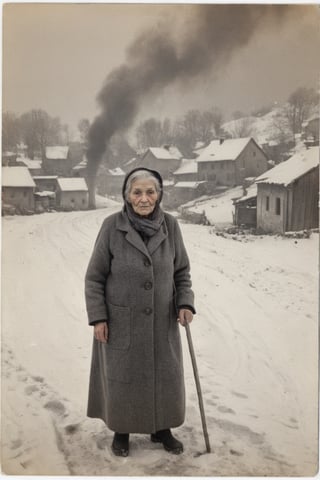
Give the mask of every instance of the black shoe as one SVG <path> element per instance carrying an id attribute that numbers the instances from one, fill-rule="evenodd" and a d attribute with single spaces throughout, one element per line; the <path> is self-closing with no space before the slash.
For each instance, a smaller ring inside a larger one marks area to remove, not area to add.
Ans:
<path id="1" fill-rule="evenodd" d="M 129 434 L 127 434 L 115 433 L 114 436 L 112 444 L 112 449 L 113 453 L 117 456 L 127 457 L 129 453 Z"/>
<path id="2" fill-rule="evenodd" d="M 162 443 L 165 450 L 172 453 L 177 454 L 181 454 L 183 451 L 183 444 L 175 438 L 173 436 L 171 433 L 170 429 L 165 429 L 167 430 L 162 430 L 157 432 L 153 434 L 151 434 L 151 441 L 155 443 Z"/>

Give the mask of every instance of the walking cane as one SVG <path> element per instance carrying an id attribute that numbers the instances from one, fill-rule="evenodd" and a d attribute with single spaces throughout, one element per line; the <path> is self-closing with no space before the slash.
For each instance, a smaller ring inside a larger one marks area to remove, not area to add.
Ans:
<path id="1" fill-rule="evenodd" d="M 195 355 L 193 347 L 192 339 L 190 329 L 188 321 L 185 325 L 188 343 L 189 350 L 192 362 L 193 369 L 194 375 L 197 391 L 201 417 L 203 431 L 206 447 L 207 453 L 211 452 L 208 433 L 207 429 L 205 416 L 203 402 L 201 389 L 197 367 Z"/>

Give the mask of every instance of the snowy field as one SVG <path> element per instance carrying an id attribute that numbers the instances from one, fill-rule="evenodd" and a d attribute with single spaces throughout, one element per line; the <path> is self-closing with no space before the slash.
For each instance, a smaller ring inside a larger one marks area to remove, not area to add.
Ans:
<path id="1" fill-rule="evenodd" d="M 184 443 L 186 452 L 179 456 L 170 455 L 157 444 L 151 443 L 147 435 L 132 435 L 130 457 L 124 458 L 114 457 L 110 449 L 112 434 L 101 421 L 86 418 L 86 407 L 92 336 L 92 329 L 87 326 L 83 290 L 83 278 L 96 235 L 104 217 L 120 208 L 116 204 L 110 206 L 94 211 L 45 214 L 27 217 L 7 217 L 3 219 L 2 346 L 2 470 L 8 474 L 94 475 L 109 476 L 129 475 L 150 476 L 276 476 L 314 475 L 317 470 L 317 444 L 318 260 L 318 234 L 312 234 L 310 239 L 285 239 L 274 236 L 225 238 L 215 235 L 212 227 L 185 224 L 181 225 L 191 262 L 197 314 L 191 328 L 201 381 L 212 453 L 206 454 L 192 369 L 184 329 L 181 330 L 184 348 L 187 412 L 185 424 L 175 432 Z"/>

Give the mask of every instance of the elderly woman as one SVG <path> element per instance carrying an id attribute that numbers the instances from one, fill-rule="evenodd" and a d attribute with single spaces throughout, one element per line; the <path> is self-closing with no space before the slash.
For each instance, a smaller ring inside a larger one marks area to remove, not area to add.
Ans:
<path id="1" fill-rule="evenodd" d="M 102 419 L 114 433 L 112 448 L 115 455 L 127 456 L 129 452 L 129 433 L 151 434 L 151 441 L 161 443 L 167 451 L 177 454 L 183 452 L 183 445 L 172 434 L 170 429 L 182 425 L 185 415 L 185 397 L 181 343 L 178 322 L 182 325 L 192 321 L 194 311 L 189 262 L 178 223 L 175 218 L 163 211 L 160 206 L 163 188 L 162 179 L 158 172 L 144 168 L 137 168 L 126 176 L 123 187 L 124 206 L 122 211 L 107 217 L 102 224 L 87 271 L 85 282 L 86 301 L 89 324 L 94 326 L 94 339 L 89 390 L 88 416 Z"/>

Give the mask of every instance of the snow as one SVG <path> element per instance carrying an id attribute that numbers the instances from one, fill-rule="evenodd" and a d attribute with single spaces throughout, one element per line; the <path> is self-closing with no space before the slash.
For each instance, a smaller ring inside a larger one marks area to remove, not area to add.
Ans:
<path id="1" fill-rule="evenodd" d="M 195 189 L 201 184 L 205 183 L 205 181 L 179 181 L 181 182 L 177 182 L 174 186 L 176 188 L 190 188 Z"/>
<path id="2" fill-rule="evenodd" d="M 247 191 L 246 195 L 245 195 L 239 199 L 236 200 L 235 203 L 240 203 L 247 200 L 257 197 L 257 184 L 255 183 L 251 185 L 246 189 Z"/>
<path id="3" fill-rule="evenodd" d="M 149 147 L 147 151 L 150 151 L 156 158 L 166 160 L 178 159 L 182 158 L 182 154 L 181 153 L 176 147 L 171 146 L 167 149 L 162 147 Z"/>
<path id="4" fill-rule="evenodd" d="M 196 199 L 193 206 L 189 210 L 199 213 L 205 212 L 205 214 L 211 225 L 214 225 L 218 227 L 222 227 L 232 225 L 233 221 L 233 213 L 234 211 L 233 200 L 243 197 L 243 188 L 239 186 L 227 190 L 210 198 L 206 198 L 202 201 L 201 199 Z"/>
<path id="5" fill-rule="evenodd" d="M 194 159 L 183 159 L 182 158 L 180 167 L 173 173 L 175 175 L 180 174 L 197 173 L 198 169 L 197 165 L 197 161 Z"/>
<path id="6" fill-rule="evenodd" d="M 55 160 L 56 159 L 67 159 L 68 155 L 69 147 L 67 146 L 48 146 L 50 147 L 46 147 L 46 158 L 49 159 Z"/>
<path id="7" fill-rule="evenodd" d="M 34 181 L 27 167 L 2 167 L 2 183 L 3 187 L 35 187 Z"/>
<path id="8" fill-rule="evenodd" d="M 213 140 L 203 152 L 199 156 L 196 160 L 198 162 L 209 162 L 213 161 L 234 160 L 238 157 L 247 145 L 251 140 L 251 138 L 247 138 L 225 139 L 221 144 L 219 140 Z"/>
<path id="9" fill-rule="evenodd" d="M 33 195 L 40 197 L 55 197 L 55 192 L 49 191 L 43 191 L 39 192 L 35 192 L 35 194 Z"/>
<path id="10" fill-rule="evenodd" d="M 88 191 L 88 188 L 84 178 L 80 177 L 71 177 L 69 178 L 58 178 L 57 181 L 59 186 L 62 191 Z"/>
<path id="11" fill-rule="evenodd" d="M 113 169 L 109 169 L 108 172 L 113 176 L 124 176 L 125 174 L 125 172 L 119 167 L 117 167 Z"/>
<path id="12" fill-rule="evenodd" d="M 42 165 L 42 161 L 40 160 L 34 160 L 24 157 L 17 157 L 19 158 L 17 160 L 21 161 L 30 169 L 41 169 Z"/>
<path id="13" fill-rule="evenodd" d="M 132 435 L 130 457 L 116 458 L 111 451 L 112 434 L 101 421 L 86 418 L 86 406 L 93 330 L 87 324 L 83 291 L 83 279 L 96 236 L 104 218 L 122 207 L 106 198 L 107 209 L 3 218 L 3 276 L 2 357 L 2 468 L 5 473 L 20 475 L 160 476 L 313 476 L 317 472 L 318 342 L 318 234 L 313 233 L 309 239 L 292 239 L 270 236 L 223 237 L 215 235 L 211 227 L 180 223 L 190 260 L 197 311 L 191 330 L 198 367 L 212 453 L 206 454 L 195 386 L 185 333 L 181 327 L 186 382 L 186 422 L 174 433 L 184 442 L 185 452 L 180 456 L 169 455 L 160 445 L 151 443 L 147 435 Z M 222 211 L 226 208 L 215 198 L 215 209 Z M 225 196 L 219 199 L 225 204 Z"/>
<path id="14" fill-rule="evenodd" d="M 309 147 L 311 148 L 299 151 L 286 161 L 279 164 L 256 178 L 256 183 L 263 183 L 284 185 L 286 186 L 309 171 L 315 168 L 319 165 L 319 147 Z"/>

